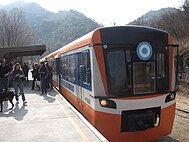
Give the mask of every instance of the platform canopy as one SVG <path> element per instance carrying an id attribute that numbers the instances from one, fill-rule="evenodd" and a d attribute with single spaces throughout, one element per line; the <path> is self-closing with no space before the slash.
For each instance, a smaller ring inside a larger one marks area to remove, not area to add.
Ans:
<path id="1" fill-rule="evenodd" d="M 34 45 L 32 46 L 28 46 L 16 47 L 4 48 L 0 48 L 0 58 L 5 58 L 7 62 L 9 62 L 13 60 L 17 57 L 29 56 L 42 55 L 46 50 L 46 45 Z"/>

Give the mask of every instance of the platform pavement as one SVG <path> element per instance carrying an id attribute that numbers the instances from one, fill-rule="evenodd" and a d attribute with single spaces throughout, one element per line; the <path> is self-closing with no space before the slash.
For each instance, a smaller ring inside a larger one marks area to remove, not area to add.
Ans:
<path id="1" fill-rule="evenodd" d="M 101 141 L 78 117 L 70 108 L 67 104 L 58 93 L 54 90 L 48 91 L 47 95 L 40 96 L 40 91 L 35 90 L 35 91 L 31 90 L 31 82 L 25 83 L 25 94 L 27 101 L 27 106 L 24 107 L 20 96 L 19 100 L 19 104 L 15 106 L 13 110 L 9 110 L 10 106 L 10 103 L 4 102 L 4 111 L 0 113 L 0 142 L 97 142 Z M 13 103 L 16 103 L 15 98 Z"/>

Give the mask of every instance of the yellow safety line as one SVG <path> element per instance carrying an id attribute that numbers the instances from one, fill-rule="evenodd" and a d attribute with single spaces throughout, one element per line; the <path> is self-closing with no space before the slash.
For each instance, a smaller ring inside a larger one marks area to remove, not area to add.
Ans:
<path id="1" fill-rule="evenodd" d="M 66 111 L 62 105 L 60 105 L 60 106 L 68 119 L 74 127 L 81 137 L 85 142 L 90 142 L 90 141 L 86 135 L 84 133 L 79 127 L 75 121 L 70 117 L 69 116 L 68 112 Z M 61 104 L 57 99 L 55 100 L 60 104 Z"/>

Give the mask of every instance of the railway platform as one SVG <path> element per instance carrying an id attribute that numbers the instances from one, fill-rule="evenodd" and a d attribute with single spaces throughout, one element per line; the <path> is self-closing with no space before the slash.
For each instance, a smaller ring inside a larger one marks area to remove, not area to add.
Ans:
<path id="1" fill-rule="evenodd" d="M 15 98 L 14 101 L 15 106 L 12 110 L 8 110 L 11 106 L 9 102 L 4 102 L 4 108 L 3 112 L 0 112 L 0 142 L 34 142 L 32 141 L 39 142 L 94 142 L 107 141 L 102 138 L 96 134 L 80 118 L 70 107 L 63 97 L 55 90 L 51 90 L 46 94 L 41 96 L 39 90 L 31 90 L 31 82 L 27 82 L 25 85 L 25 94 L 27 101 L 27 106 L 23 106 L 21 95 L 19 98 L 19 104 L 16 104 Z"/>

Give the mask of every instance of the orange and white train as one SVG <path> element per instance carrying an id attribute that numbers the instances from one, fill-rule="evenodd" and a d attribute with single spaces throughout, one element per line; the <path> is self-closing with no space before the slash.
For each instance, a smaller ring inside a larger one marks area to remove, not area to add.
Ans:
<path id="1" fill-rule="evenodd" d="M 172 44 L 171 36 L 166 32 L 161 30 L 148 27 L 136 26 L 119 26 L 117 27 L 111 27 L 99 28 L 74 41 L 63 47 L 44 57 L 41 61 L 45 61 L 46 60 L 52 63 L 54 68 L 53 80 L 53 84 L 70 103 L 81 112 L 90 123 L 104 136 L 111 142 L 135 142 L 139 141 L 144 142 L 150 141 L 166 135 L 170 134 L 172 129 L 175 115 L 175 109 L 176 103 L 175 99 L 176 91 L 176 65 L 174 57 L 178 46 Z"/>

